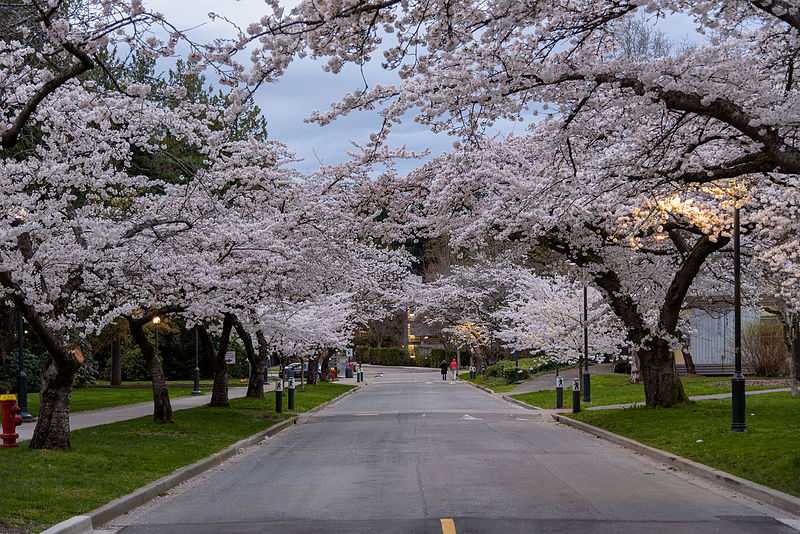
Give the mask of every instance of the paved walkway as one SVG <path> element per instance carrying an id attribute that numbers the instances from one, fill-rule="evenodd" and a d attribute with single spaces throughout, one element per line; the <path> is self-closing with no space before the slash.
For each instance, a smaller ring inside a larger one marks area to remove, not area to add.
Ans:
<path id="1" fill-rule="evenodd" d="M 635 402 L 637 403 L 620 404 L 597 406 L 586 408 L 586 410 L 608 410 L 630 408 L 640 406 L 644 406 L 644 402 Z M 719 394 L 710 394 L 706 395 L 690 396 L 689 399 L 693 401 L 718 400 L 723 400 L 731 397 L 731 393 L 723 393 Z M 775 389 L 771 389 L 748 391 L 744 394 L 747 396 L 783 392 L 788 392 L 790 388 L 777 388 Z"/>
<path id="2" fill-rule="evenodd" d="M 555 389 L 555 380 L 556 376 L 555 372 L 551 372 L 534 377 L 519 384 L 510 394 L 517 394 L 550 390 Z M 606 375 L 613 374 L 613 364 L 598 364 L 591 365 L 589 369 L 590 375 Z M 564 378 L 566 385 L 579 375 L 577 368 L 567 368 L 559 371 L 559 375 Z"/>
<path id="3" fill-rule="evenodd" d="M 96 410 L 76 412 L 70 415 L 70 426 L 71 430 L 97 426 L 144 417 L 152 414 L 153 408 L 152 401 Z M 171 403 L 173 411 L 178 411 L 202 406 L 210 403 L 211 393 L 203 395 L 172 398 Z M 19 441 L 31 440 L 35 426 L 35 421 L 18 427 Z M 247 391 L 246 387 L 231 387 L 229 389 L 229 398 L 234 399 L 244 397 Z M 356 385 L 356 378 L 348 379 L 341 378 L 336 383 Z M 265 387 L 265 391 L 274 391 L 274 382 L 270 381 Z M 275 380 L 271 375 L 270 380 Z M 297 382 L 299 388 L 299 378 Z"/>
<path id="4" fill-rule="evenodd" d="M 795 519 L 733 492 L 673 470 L 577 430 L 553 423 L 540 412 L 530 411 L 462 383 L 442 382 L 437 369 L 428 373 L 374 370 L 365 387 L 270 439 L 104 527 L 103 532 L 129 534 L 210 534 L 229 531 L 239 534 L 467 533 L 648 534 L 789 534 L 794 531 L 779 520 Z"/>
<path id="5" fill-rule="evenodd" d="M 150 415 L 153 413 L 153 401 L 144 402 L 97 410 L 76 412 L 70 415 L 70 429 L 74 430 L 128 420 Z M 198 396 L 187 396 L 170 399 L 173 411 L 178 411 L 205 405 L 209 403 L 211 398 L 210 394 Z M 17 429 L 21 441 L 31 439 L 35 426 L 35 422 L 24 424 Z M 247 387 L 229 387 L 229 398 L 233 399 L 246 396 Z M 271 384 L 268 389 L 273 389 Z"/>

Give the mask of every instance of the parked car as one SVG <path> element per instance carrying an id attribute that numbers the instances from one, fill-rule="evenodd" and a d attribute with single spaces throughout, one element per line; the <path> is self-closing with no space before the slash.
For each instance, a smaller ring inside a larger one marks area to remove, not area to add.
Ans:
<path id="1" fill-rule="evenodd" d="M 284 369 L 284 378 L 288 379 L 289 377 L 300 378 L 301 376 L 301 367 L 302 369 L 302 376 L 307 376 L 308 372 L 308 363 L 292 362 L 294 363 L 287 364 Z"/>

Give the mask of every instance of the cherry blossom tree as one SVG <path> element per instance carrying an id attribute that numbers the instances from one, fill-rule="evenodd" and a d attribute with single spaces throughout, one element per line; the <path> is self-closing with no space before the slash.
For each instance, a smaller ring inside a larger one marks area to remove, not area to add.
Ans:
<path id="1" fill-rule="evenodd" d="M 561 276 L 544 278 L 520 270 L 508 306 L 500 309 L 494 315 L 501 320 L 502 326 L 496 337 L 515 350 L 530 350 L 543 352 L 553 361 L 563 364 L 573 364 L 583 356 L 584 345 L 583 332 L 583 283 Z M 593 288 L 588 288 L 588 323 L 590 358 L 597 359 L 603 355 L 616 355 L 625 344 L 625 333 L 613 312 L 603 301 L 602 294 Z"/>

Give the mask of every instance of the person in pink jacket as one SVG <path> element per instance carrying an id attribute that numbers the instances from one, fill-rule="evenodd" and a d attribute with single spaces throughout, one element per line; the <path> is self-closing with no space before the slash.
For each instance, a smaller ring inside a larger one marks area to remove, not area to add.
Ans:
<path id="1" fill-rule="evenodd" d="M 450 363 L 449 368 L 450 366 L 450 380 L 454 382 L 456 380 L 457 374 L 457 370 L 458 366 L 455 358 L 453 358 Z"/>

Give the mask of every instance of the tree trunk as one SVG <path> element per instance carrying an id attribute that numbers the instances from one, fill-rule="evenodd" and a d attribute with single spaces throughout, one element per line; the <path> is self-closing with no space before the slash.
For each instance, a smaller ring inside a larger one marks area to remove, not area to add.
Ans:
<path id="1" fill-rule="evenodd" d="M 330 357 L 331 359 L 330 353 L 327 349 L 322 356 L 322 363 L 321 367 L 322 375 L 319 380 L 326 382 L 329 381 L 329 373 Z"/>
<path id="2" fill-rule="evenodd" d="M 223 328 L 218 349 L 215 357 L 212 358 L 214 378 L 212 389 L 212 396 L 210 406 L 221 407 L 229 407 L 228 388 L 228 370 L 225 361 L 225 354 L 228 350 L 231 331 L 232 329 L 234 320 L 232 315 L 226 313 L 224 317 Z"/>
<path id="3" fill-rule="evenodd" d="M 791 393 L 793 397 L 797 397 L 800 394 L 798 386 L 800 369 L 800 324 L 795 329 L 792 341 L 792 350 L 791 355 L 792 367 L 791 388 Z"/>
<path id="4" fill-rule="evenodd" d="M 70 434 L 69 415 L 72 385 L 74 376 L 84 359 L 78 347 L 68 347 L 62 337 L 48 327 L 33 307 L 28 304 L 17 294 L 12 294 L 10 298 L 20 310 L 30 327 L 45 346 L 49 356 L 42 366 L 39 415 L 29 447 L 33 449 L 70 449 Z M 0 283 L 5 287 L 14 287 L 7 274 L 0 271 Z"/>
<path id="5" fill-rule="evenodd" d="M 696 374 L 696 369 L 691 352 L 687 349 L 683 349 L 683 355 L 686 367 L 687 374 L 694 375 Z"/>
<path id="6" fill-rule="evenodd" d="M 317 372 L 317 368 L 319 360 L 319 356 L 308 359 L 308 365 L 307 384 L 312 385 L 317 383 L 318 379 Z"/>
<path id="7" fill-rule="evenodd" d="M 244 345 L 247 358 L 250 364 L 250 374 L 248 378 L 248 387 L 246 395 L 249 398 L 264 399 L 264 360 L 260 350 L 256 352 L 253 342 L 252 337 L 243 326 L 239 320 L 235 319 L 234 325 L 238 336 L 242 341 Z"/>
<path id="8" fill-rule="evenodd" d="M 790 355 L 790 366 L 791 370 L 790 383 L 790 389 L 792 397 L 796 397 L 800 396 L 800 313 L 795 312 L 783 311 L 780 315 L 783 324 L 784 338 L 786 345 Z"/>
<path id="9" fill-rule="evenodd" d="M 121 365 L 121 350 L 119 337 L 115 335 L 112 341 L 111 348 L 111 363 L 110 386 L 120 386 L 122 381 L 121 372 L 122 372 Z"/>
<path id="10" fill-rule="evenodd" d="M 33 449 L 67 449 L 71 447 L 69 418 L 70 410 L 70 400 L 73 378 L 78 366 L 70 368 L 62 368 L 52 357 L 48 357 L 43 366 L 43 372 L 41 378 L 40 405 L 36 426 L 29 446 Z"/>
<path id="11" fill-rule="evenodd" d="M 634 353 L 631 359 L 631 367 L 630 378 L 629 380 L 631 384 L 637 384 L 641 383 L 640 365 L 639 360 L 638 354 Z"/>
<path id="12" fill-rule="evenodd" d="M 641 364 L 641 371 L 644 384 L 646 403 L 647 407 L 669 407 L 686 402 L 688 399 L 676 371 L 673 353 L 669 343 L 662 339 L 654 339 L 638 351 Z"/>
<path id="13" fill-rule="evenodd" d="M 153 421 L 160 423 L 166 423 L 173 422 L 173 412 L 169 395 L 167 382 L 163 370 L 160 357 L 156 355 L 153 347 L 147 338 L 143 326 L 152 319 L 148 315 L 139 319 L 128 318 L 132 337 L 141 351 L 151 375 L 153 398 Z"/>

